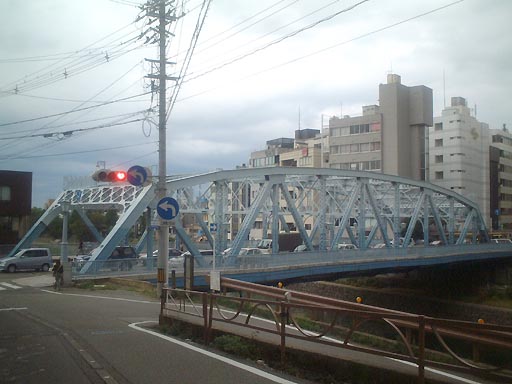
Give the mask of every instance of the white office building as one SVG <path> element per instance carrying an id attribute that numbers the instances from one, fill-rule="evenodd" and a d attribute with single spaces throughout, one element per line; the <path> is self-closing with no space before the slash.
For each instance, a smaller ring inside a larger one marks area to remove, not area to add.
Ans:
<path id="1" fill-rule="evenodd" d="M 450 106 L 443 109 L 441 117 L 434 117 L 434 125 L 430 128 L 429 143 L 430 165 L 430 182 L 458 193 L 478 204 L 482 215 L 488 227 L 490 223 L 489 184 L 489 128 L 487 124 L 479 122 L 471 113 L 463 97 L 452 97 Z"/>

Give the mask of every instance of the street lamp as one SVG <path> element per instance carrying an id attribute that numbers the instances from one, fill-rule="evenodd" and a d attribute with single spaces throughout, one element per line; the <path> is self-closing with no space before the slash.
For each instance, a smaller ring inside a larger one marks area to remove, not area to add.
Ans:
<path id="1" fill-rule="evenodd" d="M 61 201 L 60 204 L 63 216 L 62 238 L 61 247 L 61 264 L 65 265 L 64 264 L 68 262 L 68 218 L 70 210 L 71 204 L 69 201 Z"/>

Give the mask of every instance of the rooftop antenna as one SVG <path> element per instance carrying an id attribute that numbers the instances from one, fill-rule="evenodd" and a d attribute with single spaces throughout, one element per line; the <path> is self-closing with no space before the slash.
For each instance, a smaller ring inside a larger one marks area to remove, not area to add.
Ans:
<path id="1" fill-rule="evenodd" d="M 446 107 L 446 89 L 445 74 L 445 70 L 443 67 L 443 103 L 445 109 Z"/>
<path id="2" fill-rule="evenodd" d="M 299 104 L 298 115 L 298 130 L 301 130 L 301 109 Z"/>

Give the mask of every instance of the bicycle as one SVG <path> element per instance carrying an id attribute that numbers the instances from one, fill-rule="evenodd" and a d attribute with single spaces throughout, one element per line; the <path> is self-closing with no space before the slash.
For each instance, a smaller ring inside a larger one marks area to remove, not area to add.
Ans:
<path id="1" fill-rule="evenodd" d="M 60 291 L 63 284 L 63 278 L 62 274 L 57 274 L 56 273 L 55 278 L 54 286 L 53 286 L 55 291 Z"/>
<path id="2" fill-rule="evenodd" d="M 59 291 L 60 291 L 61 288 L 63 284 L 63 274 L 64 270 L 62 265 L 59 260 L 54 264 L 53 271 L 53 275 L 55 279 L 54 286 L 54 290 Z"/>

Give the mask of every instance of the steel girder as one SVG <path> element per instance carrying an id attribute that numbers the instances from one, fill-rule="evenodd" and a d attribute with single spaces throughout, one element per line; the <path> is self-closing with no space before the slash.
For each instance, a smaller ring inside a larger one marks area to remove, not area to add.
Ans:
<path id="1" fill-rule="evenodd" d="M 418 224 L 422 230 L 422 236 L 428 240 L 429 233 L 438 236 L 444 244 L 462 243 L 470 232 L 475 242 L 478 232 L 488 239 L 486 228 L 476 204 L 453 192 L 431 184 L 378 173 L 346 171 L 327 169 L 276 167 L 242 169 L 216 172 L 169 181 L 170 189 L 177 191 L 183 188 L 192 188 L 201 191 L 203 197 L 216 201 L 215 188 L 210 187 L 222 181 L 224 206 L 228 211 L 223 213 L 229 229 L 233 228 L 232 218 L 237 217 L 236 231 L 231 231 L 231 256 L 235 256 L 248 241 L 249 235 L 256 227 L 260 228 L 260 237 L 272 238 L 274 254 L 278 248 L 278 232 L 288 232 L 291 225 L 300 233 L 306 248 L 326 249 L 325 244 L 334 250 L 341 241 L 352 242 L 360 248 L 367 248 L 378 239 L 388 246 L 407 247 L 418 234 L 415 228 Z M 181 209 L 179 213 L 184 215 L 197 211 L 198 207 L 190 206 L 190 198 L 188 209 Z M 218 211 L 209 209 L 208 214 L 211 218 L 219 215 Z M 251 191 L 249 198 L 241 191 Z M 228 243 L 219 245 L 229 247 Z"/>
<path id="2" fill-rule="evenodd" d="M 376 173 L 344 170 L 286 167 L 244 168 L 228 171 L 219 171 L 191 176 L 175 177 L 167 181 L 170 195 L 178 200 L 180 211 L 174 223 L 179 239 L 196 258 L 200 265 L 204 265 L 196 243 L 188 229 L 183 226 L 187 214 L 194 218 L 206 236 L 208 242 L 213 248 L 213 239 L 206 222 L 219 223 L 216 245 L 217 252 L 232 246 L 226 261 L 233 264 L 242 246 L 247 246 L 251 233 L 258 229 L 261 237 L 266 237 L 270 225 L 274 251 L 278 249 L 278 232 L 298 230 L 307 248 L 317 247 L 321 252 L 329 247 L 334 250 L 340 242 L 351 242 L 363 249 L 371 246 L 372 242 L 381 241 L 387 246 L 406 247 L 415 235 L 416 225 L 422 226 L 424 238 L 428 230 L 447 244 L 463 244 L 471 234 L 471 241 L 476 242 L 478 233 L 488 241 L 487 230 L 477 205 L 463 196 L 429 183 Z M 70 201 L 72 209 L 119 209 L 120 217 L 113 231 L 104 240 L 94 256 L 98 259 L 105 258 L 126 235 L 129 228 L 148 207 L 154 208 L 156 204 L 153 187 L 137 188 L 129 185 L 119 186 L 102 186 L 64 191 L 30 231 L 15 249 L 26 246 L 59 214 L 61 201 Z"/>

